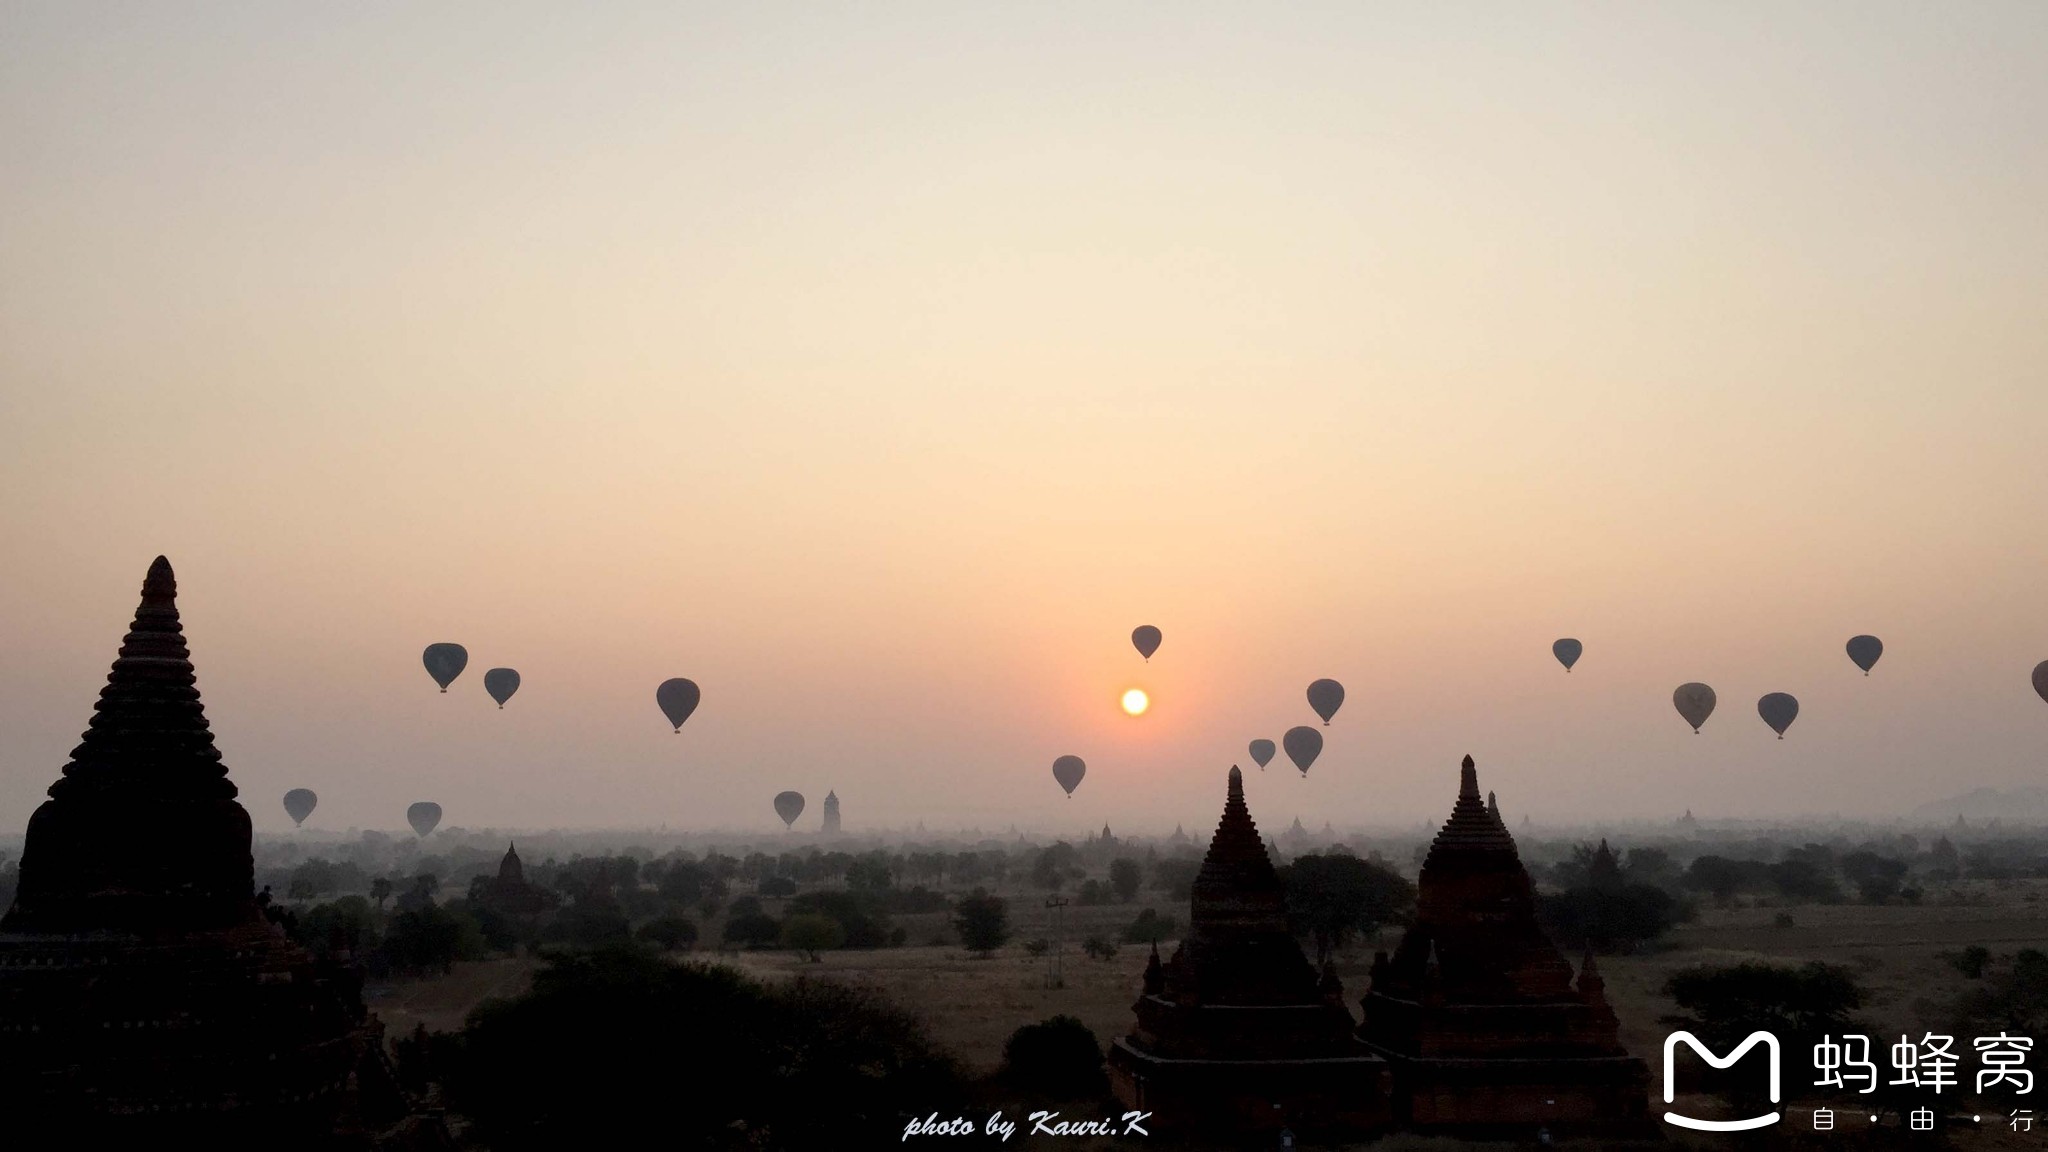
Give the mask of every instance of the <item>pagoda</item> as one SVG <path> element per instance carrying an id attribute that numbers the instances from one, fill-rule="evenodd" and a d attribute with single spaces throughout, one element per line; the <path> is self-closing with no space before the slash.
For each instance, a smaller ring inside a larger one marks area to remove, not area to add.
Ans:
<path id="1" fill-rule="evenodd" d="M 1437 833 L 1420 870 L 1416 918 L 1392 956 L 1377 954 L 1357 1036 L 1393 1066 L 1397 1115 L 1402 1126 L 1457 1135 L 1527 1138 L 1547 1129 L 1551 1134 L 1636 1135 L 1648 1130 L 1649 1069 L 1619 1044 L 1617 1021 L 1590 953 L 1577 973 L 1537 925 L 1532 884 L 1495 804 L 1482 799 L 1470 756 L 1462 763 L 1459 795 L 1450 818 Z"/>
<path id="2" fill-rule="evenodd" d="M 516 844 L 508 844 L 508 851 L 502 859 L 497 877 L 478 880 L 473 886 L 472 898 L 480 905 L 499 914 L 522 919 L 530 919 L 554 907 L 558 901 L 554 893 L 533 884 L 524 877 L 523 864 L 516 852 Z"/>
<path id="3" fill-rule="evenodd" d="M 1302 1134 L 1359 1135 L 1385 1128 L 1390 1116 L 1388 1065 L 1356 1040 L 1334 969 L 1326 965 L 1320 973 L 1309 962 L 1288 927 L 1284 889 L 1245 804 L 1240 770 L 1231 768 L 1223 815 L 1193 887 L 1189 930 L 1170 959 L 1162 964 L 1155 944 L 1135 1010 L 1135 1028 L 1112 1043 L 1109 1059 L 1112 1088 L 1127 1108 L 1149 1111 L 1161 1129 L 1211 1139 L 1231 1134 L 1273 1136 L 1284 1127 Z"/>
<path id="4" fill-rule="evenodd" d="M 319 965 L 267 918 L 252 891 L 251 826 L 208 728 L 175 601 L 171 564 L 159 556 L 148 570 L 138 609 L 80 744 L 28 824 L 16 897 L 0 924 L 0 1103 L 14 1132 L 63 1130 L 70 1142 L 96 1147 L 357 1148 L 432 1145 L 396 1084 L 382 1049 L 382 1024 L 365 1011 L 355 970 Z"/>
<path id="5" fill-rule="evenodd" d="M 827 835 L 838 835 L 841 831 L 841 823 L 840 802 L 834 791 L 829 791 L 823 803 L 823 821 L 821 831 Z"/>

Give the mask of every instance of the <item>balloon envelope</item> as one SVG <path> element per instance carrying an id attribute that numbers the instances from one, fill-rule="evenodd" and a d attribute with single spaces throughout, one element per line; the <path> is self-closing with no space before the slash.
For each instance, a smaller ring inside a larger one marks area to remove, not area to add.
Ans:
<path id="1" fill-rule="evenodd" d="M 1683 719 L 1690 724 L 1696 733 L 1716 708 L 1717 699 L 1713 689 L 1704 683 L 1691 682 L 1679 686 L 1673 693 L 1673 704 Z"/>
<path id="2" fill-rule="evenodd" d="M 1552 648 L 1554 656 L 1564 667 L 1569 672 L 1583 653 L 1583 645 L 1578 639 L 1563 638 L 1555 641 Z"/>
<path id="3" fill-rule="evenodd" d="M 678 733 L 681 726 L 695 710 L 701 699 L 700 690 L 694 682 L 685 678 L 675 678 L 663 682 L 657 689 L 656 697 L 659 707 Z"/>
<path id="4" fill-rule="evenodd" d="M 1852 638 L 1847 642 L 1846 650 L 1849 657 L 1867 676 L 1882 654 L 1883 644 L 1878 637 L 1867 635 L 1859 635 Z"/>
<path id="5" fill-rule="evenodd" d="M 1135 628 L 1131 636 L 1132 644 L 1146 660 L 1159 648 L 1163 638 L 1160 629 L 1149 624 Z"/>
<path id="6" fill-rule="evenodd" d="M 500 710 L 521 685 L 518 671 L 508 668 L 494 668 L 487 671 L 484 676 L 484 684 L 488 694 L 497 702 Z"/>
<path id="7" fill-rule="evenodd" d="M 1790 694 L 1778 692 L 1768 694 L 1760 698 L 1757 706 L 1760 717 L 1782 738 L 1784 733 L 1795 720 L 1799 710 L 1798 701 Z"/>
<path id="8" fill-rule="evenodd" d="M 418 836 L 424 837 L 432 832 L 438 824 L 442 816 L 442 809 L 438 804 L 431 802 L 417 802 L 407 808 L 406 819 Z"/>
<path id="9" fill-rule="evenodd" d="M 776 795 L 773 801 L 774 810 L 787 826 L 792 826 L 805 808 L 805 799 L 800 793 L 793 791 L 785 791 Z"/>
<path id="10" fill-rule="evenodd" d="M 1345 693 L 1341 684 L 1335 680 L 1326 678 L 1314 681 L 1307 689 L 1307 698 L 1311 707 L 1327 725 L 1344 701 Z"/>
<path id="11" fill-rule="evenodd" d="M 424 650 L 422 659 L 426 669 L 444 693 L 465 668 L 469 655 L 463 645 L 452 643 L 436 643 L 430 645 Z"/>
<path id="12" fill-rule="evenodd" d="M 1079 756 L 1065 755 L 1055 759 L 1052 768 L 1053 776 L 1070 797 L 1086 773 L 1086 765 Z"/>
<path id="13" fill-rule="evenodd" d="M 1304 777 L 1323 749 L 1323 738 L 1317 729 L 1309 726 L 1297 726 L 1284 733 L 1282 742 L 1288 756 Z"/>
<path id="14" fill-rule="evenodd" d="M 2044 700 L 2048 702 L 2048 661 L 2044 661 L 2035 667 L 2032 673 L 2032 683 L 2036 691 Z"/>
<path id="15" fill-rule="evenodd" d="M 1276 752 L 1276 746 L 1273 741 L 1265 739 L 1252 740 L 1249 746 L 1249 752 L 1252 758 L 1262 770 L 1273 758 Z"/>
<path id="16" fill-rule="evenodd" d="M 304 820 L 313 812 L 317 804 L 317 796 L 312 790 L 301 788 L 289 790 L 283 797 L 283 805 L 287 813 L 293 820 L 296 826 L 302 825 Z"/>

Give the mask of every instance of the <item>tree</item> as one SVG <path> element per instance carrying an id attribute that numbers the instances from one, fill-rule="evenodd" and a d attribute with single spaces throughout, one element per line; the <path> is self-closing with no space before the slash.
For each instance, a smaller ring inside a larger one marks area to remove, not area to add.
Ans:
<path id="1" fill-rule="evenodd" d="M 1308 855 L 1298 858 L 1283 872 L 1290 925 L 1297 934 L 1312 936 L 1320 963 L 1331 951 L 1346 944 L 1354 931 L 1373 933 L 1384 924 L 1406 917 L 1416 899 L 1415 886 L 1387 867 L 1346 854 Z"/>
<path id="2" fill-rule="evenodd" d="M 1058 1015 L 1039 1023 L 1018 1028 L 1005 1043 L 1003 1075 L 1015 1089 L 1027 1094 L 1057 1100 L 1095 1099 L 1108 1090 L 1103 1051 L 1095 1035 L 1077 1017 Z"/>
<path id="3" fill-rule="evenodd" d="M 558 956 L 540 971 L 526 995 L 480 1006 L 446 1056 L 444 1073 L 449 1103 L 476 1122 L 479 1142 L 502 1152 L 566 1148 L 645 1147 L 656 1133 L 661 1146 L 686 1149 L 843 1147 L 851 1134 L 900 1129 L 905 1115 L 956 1111 L 964 1101 L 959 1070 L 932 1045 L 919 1022 L 871 990 L 802 979 L 765 985 L 723 965 L 671 964 L 640 948 Z M 678 1091 L 687 1091 L 688 1106 L 678 1107 Z"/>
<path id="4" fill-rule="evenodd" d="M 1083 942 L 1083 951 L 1092 958 L 1104 961 L 1112 960 L 1117 954 L 1119 950 L 1117 945 L 1100 936 L 1090 936 Z"/>
<path id="5" fill-rule="evenodd" d="M 837 921 L 815 913 L 790 915 L 781 925 L 780 944 L 798 953 L 810 962 L 820 962 L 822 951 L 840 947 L 846 940 L 846 931 Z"/>
<path id="6" fill-rule="evenodd" d="M 385 902 L 393 895 L 394 887 L 390 879 L 383 877 L 379 877 L 373 881 L 370 887 L 371 896 L 376 903 L 379 914 L 383 912 Z"/>
<path id="7" fill-rule="evenodd" d="M 1122 933 L 1122 942 L 1133 944 L 1151 944 L 1174 935 L 1177 930 L 1177 921 L 1170 917 L 1162 917 L 1153 909 L 1146 907 Z"/>
<path id="8" fill-rule="evenodd" d="M 762 877 L 756 885 L 756 892 L 762 897 L 786 897 L 794 895 L 797 891 L 797 885 L 795 881 L 784 876 L 777 875 Z"/>
<path id="9" fill-rule="evenodd" d="M 846 881 L 849 888 L 858 891 L 878 891 L 890 888 L 895 880 L 887 855 L 880 853 L 871 853 L 855 860 L 846 869 Z"/>
<path id="10" fill-rule="evenodd" d="M 1901 895 L 1901 890 L 1908 868 L 1906 862 L 1865 850 L 1847 853 L 1841 858 L 1840 865 L 1844 877 L 1857 887 L 1860 898 L 1867 904 L 1886 904 Z"/>
<path id="11" fill-rule="evenodd" d="M 1128 903 L 1134 900 L 1142 882 L 1142 870 L 1137 861 L 1127 858 L 1119 858 L 1112 863 L 1110 870 L 1110 882 L 1117 895 L 1119 902 Z"/>
<path id="12" fill-rule="evenodd" d="M 642 925 L 635 933 L 636 938 L 652 943 L 666 951 L 680 951 L 689 949 L 698 939 L 698 927 L 692 920 L 679 916 L 664 916 Z"/>
<path id="13" fill-rule="evenodd" d="M 1035 886 L 1048 889 L 1055 892 L 1059 891 L 1075 867 L 1078 854 L 1073 845 L 1064 841 L 1059 841 L 1041 851 L 1034 860 L 1031 871 L 1031 880 Z"/>
<path id="14" fill-rule="evenodd" d="M 1677 900 L 1660 888 L 1616 882 L 1610 886 L 1587 885 L 1539 898 L 1539 918 L 1563 946 L 1574 951 L 1589 948 L 1603 954 L 1633 952 L 1637 947 L 1667 932 L 1681 915 Z"/>
<path id="15" fill-rule="evenodd" d="M 479 958 L 484 952 L 483 935 L 473 919 L 430 904 L 398 911 L 393 917 L 375 958 L 377 967 L 408 973 L 451 972 L 454 961 Z"/>
<path id="16" fill-rule="evenodd" d="M 1007 912 L 1007 901 L 977 887 L 972 894 L 959 900 L 956 905 L 953 923 L 965 947 L 985 958 L 1009 940 L 1011 933 Z"/>
<path id="17" fill-rule="evenodd" d="M 766 947 L 774 945 L 780 938 L 781 926 L 774 918 L 757 912 L 749 914 L 735 913 L 727 917 L 721 937 L 726 944 L 747 947 Z"/>
<path id="18" fill-rule="evenodd" d="M 1167 898 L 1177 903 L 1189 901 L 1193 883 L 1200 870 L 1201 863 L 1199 859 L 1177 857 L 1156 861 L 1153 867 L 1152 887 L 1167 894 Z"/>

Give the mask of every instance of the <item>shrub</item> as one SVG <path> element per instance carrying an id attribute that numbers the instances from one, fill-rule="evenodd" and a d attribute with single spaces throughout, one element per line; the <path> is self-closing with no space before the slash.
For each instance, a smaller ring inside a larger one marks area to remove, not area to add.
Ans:
<path id="1" fill-rule="evenodd" d="M 1005 1043 L 1003 1075 L 1014 1088 L 1026 1094 L 1056 1100 L 1090 1099 L 1102 1096 L 1108 1089 L 1103 1050 L 1090 1028 L 1072 1016 L 1057 1015 L 1043 1022 L 1018 1028 Z"/>
<path id="2" fill-rule="evenodd" d="M 758 913 L 729 916 L 724 925 L 722 939 L 726 944 L 744 947 L 771 947 L 780 940 L 781 926 L 773 917 Z"/>

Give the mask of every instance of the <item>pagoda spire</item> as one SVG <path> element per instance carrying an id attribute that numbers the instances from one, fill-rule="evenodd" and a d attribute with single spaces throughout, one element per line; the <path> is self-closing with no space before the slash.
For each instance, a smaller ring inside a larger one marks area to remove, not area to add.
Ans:
<path id="1" fill-rule="evenodd" d="M 159 555 L 148 569 L 135 615 L 111 668 L 88 727 L 57 782 L 48 789 L 51 798 L 64 799 L 117 789 L 129 798 L 152 797 L 185 801 L 232 799 L 238 792 L 227 776 L 205 716 L 176 603 L 176 579 L 168 558 Z"/>

